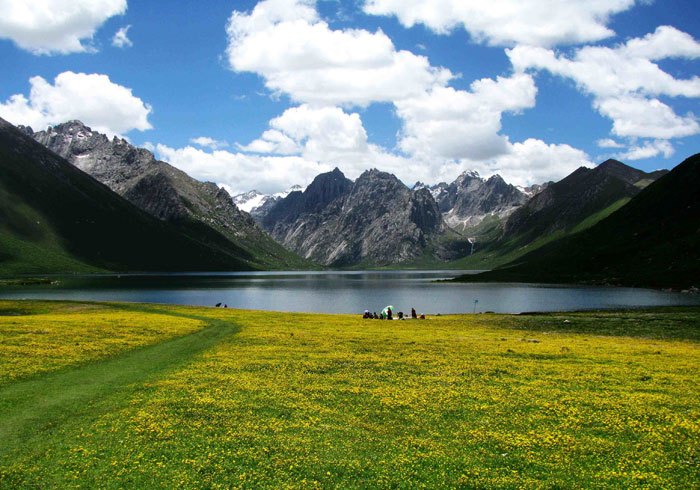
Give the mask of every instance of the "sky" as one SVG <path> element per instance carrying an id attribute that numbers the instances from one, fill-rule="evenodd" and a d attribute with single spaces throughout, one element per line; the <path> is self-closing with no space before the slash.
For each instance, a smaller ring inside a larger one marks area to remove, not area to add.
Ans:
<path id="1" fill-rule="evenodd" d="M 700 17 L 694 0 L 247 0 L 199 2 L 192 0 L 0 0 L 0 61 L 0 118 L 38 130 L 76 118 L 97 131 L 126 139 L 201 180 L 217 182 L 234 194 L 254 189 L 267 193 L 279 192 L 295 184 L 306 185 L 318 174 L 338 167 L 352 180 L 369 167 L 391 172 L 409 186 L 418 181 L 430 184 L 453 181 L 462 171 L 477 170 L 484 178 L 497 173 L 512 184 L 524 186 L 563 178 L 577 168 L 615 158 L 645 171 L 673 167 L 700 149 Z"/>

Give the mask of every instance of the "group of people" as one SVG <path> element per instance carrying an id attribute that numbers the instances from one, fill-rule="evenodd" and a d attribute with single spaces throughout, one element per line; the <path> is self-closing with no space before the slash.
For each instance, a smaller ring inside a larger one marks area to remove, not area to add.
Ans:
<path id="1" fill-rule="evenodd" d="M 391 307 L 388 307 L 379 314 L 376 312 L 370 312 L 369 310 L 365 310 L 363 315 L 363 319 L 371 319 L 392 320 L 394 319 L 394 315 Z M 425 319 L 425 314 L 417 315 L 415 308 L 411 308 L 411 319 Z M 401 310 L 397 314 L 397 320 L 403 320 L 407 318 Z"/>

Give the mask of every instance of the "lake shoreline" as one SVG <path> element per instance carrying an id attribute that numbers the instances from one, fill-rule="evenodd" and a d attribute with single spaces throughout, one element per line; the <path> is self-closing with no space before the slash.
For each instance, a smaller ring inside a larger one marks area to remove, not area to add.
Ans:
<path id="1" fill-rule="evenodd" d="M 672 305 L 685 306 L 700 305 L 700 296 L 651 289 L 581 285 L 502 283 L 463 283 L 451 281 L 434 282 L 454 277 L 455 271 L 281 271 L 214 273 L 122 274 L 36 276 L 6 281 L 0 288 L 0 299 L 56 299 L 211 306 L 218 304 L 240 309 L 295 312 L 362 313 L 365 309 L 378 312 L 389 304 L 394 311 L 406 314 L 414 307 L 418 314 L 439 314 L 472 313 L 490 311 L 501 313 L 604 310 Z"/>

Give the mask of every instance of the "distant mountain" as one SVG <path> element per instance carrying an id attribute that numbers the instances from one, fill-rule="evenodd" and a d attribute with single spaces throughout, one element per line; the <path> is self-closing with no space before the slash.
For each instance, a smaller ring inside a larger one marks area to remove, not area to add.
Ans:
<path id="1" fill-rule="evenodd" d="M 292 192 L 304 190 L 301 186 L 296 185 L 285 191 L 272 194 L 264 194 L 255 190 L 233 196 L 233 201 L 239 209 L 249 213 L 256 221 L 260 221 L 274 205 L 277 202 L 285 197 Z"/>
<path id="2" fill-rule="evenodd" d="M 443 182 L 431 186 L 418 182 L 413 186 L 414 190 L 423 188 L 428 189 L 437 203 L 447 225 L 459 232 L 465 232 L 475 227 L 487 218 L 494 217 L 500 220 L 507 217 L 526 202 L 527 198 L 526 194 L 514 186 L 506 183 L 498 174 L 486 179 L 481 178 L 476 171 L 466 171 L 459 176 L 450 184 Z"/>
<path id="3" fill-rule="evenodd" d="M 441 212 L 447 224 L 458 231 L 463 231 L 480 223 L 490 214 L 504 219 L 526 202 L 526 196 L 514 186 L 506 183 L 498 174 L 484 180 L 475 172 L 465 172 L 449 185 L 439 184 L 430 190 L 439 190 L 433 194 Z"/>
<path id="4" fill-rule="evenodd" d="M 530 186 L 522 187 L 517 185 L 517 189 L 523 193 L 528 199 L 532 197 L 545 189 L 554 182 L 550 181 L 542 184 L 534 184 Z"/>
<path id="5" fill-rule="evenodd" d="M 427 189 L 410 190 L 393 175 L 375 170 L 366 171 L 354 182 L 348 179 L 337 169 L 317 176 L 304 192 L 293 192 L 273 206 L 262 222 L 264 227 L 281 243 L 307 258 L 328 266 L 344 267 L 351 266 L 380 266 L 400 263 L 422 256 L 446 228 L 436 203 Z"/>
<path id="6" fill-rule="evenodd" d="M 658 287 L 679 287 L 700 286 L 700 182 L 700 154 L 696 154 L 640 191 L 625 205 L 588 229 L 546 245 L 494 271 L 463 280 L 485 280 L 551 282 L 589 282 Z M 630 184 L 639 178 L 646 179 L 650 174 L 632 172 L 618 162 L 604 163 L 601 172 Z"/>
<path id="7" fill-rule="evenodd" d="M 104 135 L 94 131 L 77 120 L 49 128 L 45 131 L 34 132 L 31 128 L 21 128 L 25 133 L 107 186 L 143 210 L 161 220 L 169 222 L 188 235 L 197 236 L 199 240 L 225 253 L 229 250 L 242 250 L 253 268 L 292 268 L 306 265 L 301 259 L 284 249 L 259 228 L 249 214 L 238 209 L 227 192 L 213 183 L 197 181 L 169 164 L 155 159 L 151 152 L 133 146 L 123 139 L 115 137 L 111 140 Z"/>
<path id="8" fill-rule="evenodd" d="M 225 248 L 212 247 L 197 234 L 186 234 L 169 223 L 157 219 L 132 204 L 4 120 L 0 119 L 0 270 L 4 274 L 109 270 L 128 271 L 219 270 L 250 270 L 252 258 L 246 250 L 233 246 Z"/>

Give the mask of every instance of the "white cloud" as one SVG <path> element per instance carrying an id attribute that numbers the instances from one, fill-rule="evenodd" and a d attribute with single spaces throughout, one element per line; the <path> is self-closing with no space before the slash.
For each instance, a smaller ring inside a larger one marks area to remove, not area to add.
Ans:
<path id="1" fill-rule="evenodd" d="M 298 154 L 301 150 L 297 142 L 282 132 L 274 129 L 269 129 L 264 132 L 260 138 L 255 140 L 247 145 L 238 145 L 240 150 L 247 152 L 266 154 L 277 154 L 281 155 Z"/>
<path id="2" fill-rule="evenodd" d="M 190 142 L 204 148 L 208 148 L 214 150 L 227 147 L 230 145 L 225 141 L 217 140 L 210 137 L 200 136 L 201 137 L 191 138 Z"/>
<path id="3" fill-rule="evenodd" d="M 282 115 L 269 121 L 270 129 L 264 132 L 260 138 L 247 145 L 238 147 L 243 151 L 261 153 L 275 153 L 280 155 L 297 154 L 307 161 L 314 161 L 332 168 L 338 166 L 351 178 L 357 177 L 362 171 L 372 167 L 379 167 L 388 171 L 403 173 L 409 160 L 392 154 L 379 147 L 368 142 L 367 134 L 359 114 L 355 113 L 347 113 L 339 107 L 312 107 L 307 104 L 287 109 Z"/>
<path id="4" fill-rule="evenodd" d="M 585 152 L 565 144 L 548 144 L 540 140 L 531 138 L 524 141 L 508 145 L 508 152 L 486 161 L 462 162 L 463 167 L 477 170 L 482 176 L 487 177 L 494 174 L 500 174 L 507 182 L 515 185 L 526 186 L 551 180 L 557 181 L 563 178 L 581 166 L 594 167 L 593 163 Z"/>
<path id="5" fill-rule="evenodd" d="M 424 136 L 424 140 L 434 150 L 417 152 L 407 155 L 396 155 L 368 142 L 366 133 L 359 114 L 346 112 L 337 107 L 317 108 L 304 105 L 288 109 L 280 116 L 270 121 L 270 129 L 258 140 L 242 148 L 249 152 L 250 147 L 265 148 L 265 153 L 274 153 L 280 136 L 286 138 L 297 151 L 293 153 L 307 162 L 318 162 L 318 167 L 331 168 L 337 166 L 350 178 L 355 178 L 366 169 L 374 167 L 393 173 L 409 186 L 417 180 L 431 183 L 454 180 L 463 170 L 476 169 L 486 177 L 499 172 L 507 181 L 520 185 L 528 185 L 554 179 L 558 180 L 582 165 L 592 166 L 589 157 L 583 152 L 567 145 L 549 145 L 539 140 L 529 139 L 522 143 L 511 144 L 507 138 L 498 136 L 493 131 L 486 132 L 498 137 L 497 150 L 486 153 L 481 149 L 461 148 L 459 159 L 436 155 L 437 151 L 451 149 L 449 141 L 436 140 L 429 135 Z M 500 79 L 474 82 L 473 92 L 451 92 L 457 100 L 447 97 L 445 106 L 437 107 L 428 99 L 418 108 L 414 108 L 416 114 L 424 109 L 427 122 L 430 111 L 436 111 L 445 119 L 448 106 L 460 114 L 462 98 L 469 100 L 469 108 L 479 113 L 468 98 L 478 94 L 481 98 L 486 94 L 499 99 L 503 108 L 507 106 L 514 110 L 528 106 L 535 94 L 529 94 L 527 80 Z M 295 182 L 280 182 L 276 190 L 281 190 Z M 286 160 L 272 158 L 266 161 L 270 166 Z M 519 97 L 515 86 L 522 84 Z M 274 134 L 274 140 L 269 140 L 267 134 Z M 464 135 L 456 134 L 456 142 Z"/>
<path id="6" fill-rule="evenodd" d="M 571 59 L 547 49 L 529 46 L 518 46 L 506 51 L 516 71 L 532 69 L 547 70 L 554 74 L 574 80 L 581 91 L 593 95 L 594 106 L 600 113 L 613 120 L 613 133 L 622 137 L 668 138 L 684 137 L 700 132 L 700 127 L 694 115 L 678 116 L 670 106 L 660 101 L 657 97 L 700 97 L 700 77 L 695 76 L 688 79 L 678 79 L 663 70 L 653 61 L 673 57 L 700 58 L 700 44 L 688 35 L 672 27 L 662 26 L 653 33 L 641 38 L 631 39 L 627 43 L 613 48 L 588 46 L 577 50 Z"/>
<path id="7" fill-rule="evenodd" d="M 597 146 L 600 148 L 623 148 L 625 145 L 614 140 L 609 138 L 605 139 L 601 139 L 596 142 Z"/>
<path id="8" fill-rule="evenodd" d="M 257 73 L 265 79 L 266 87 L 274 92 L 287 94 L 297 102 L 330 105 L 364 106 L 374 102 L 395 101 L 415 96 L 436 85 L 444 85 L 453 77 L 449 70 L 432 67 L 426 57 L 406 51 L 397 51 L 392 42 L 382 31 L 372 32 L 358 29 L 332 30 L 327 23 L 319 19 L 312 0 L 263 0 L 249 13 L 233 12 L 227 27 L 229 42 L 227 53 L 230 66 L 233 70 Z"/>
<path id="9" fill-rule="evenodd" d="M 632 39 L 625 44 L 624 50 L 627 55 L 632 57 L 653 60 L 659 60 L 671 57 L 696 58 L 700 56 L 700 44 L 696 41 L 690 35 L 670 26 L 660 26 L 652 33 L 648 34 L 642 38 L 638 38 Z"/>
<path id="10" fill-rule="evenodd" d="M 615 155 L 615 157 L 621 160 L 638 160 L 650 158 L 662 155 L 666 158 L 670 157 L 676 152 L 671 143 L 665 140 L 657 140 L 655 141 L 649 141 L 642 144 L 633 146 L 626 151 Z"/>
<path id="11" fill-rule="evenodd" d="M 534 106 L 537 90 L 531 76 L 524 74 L 518 74 L 508 78 L 499 77 L 495 80 L 489 79 L 478 80 L 472 83 L 470 91 L 462 91 L 447 87 L 437 87 L 423 96 L 396 102 L 397 112 L 404 122 L 399 146 L 406 153 L 426 159 L 438 157 L 446 159 L 457 159 L 466 158 L 474 160 L 490 158 L 507 152 L 508 138 L 500 134 L 502 112 L 517 112 Z"/>
<path id="12" fill-rule="evenodd" d="M 562 177 L 582 164 L 591 164 L 586 154 L 567 145 L 549 145 L 536 139 L 514 144 L 500 131 L 503 112 L 516 113 L 534 107 L 537 89 L 531 75 L 520 72 L 509 76 L 474 81 L 467 91 L 446 86 L 453 76 L 448 70 L 432 67 L 426 57 L 398 50 L 384 33 L 355 29 L 333 30 L 320 19 L 313 0 L 268 0 L 259 2 L 251 12 L 233 12 L 227 28 L 229 39 L 227 55 L 232 70 L 252 72 L 261 76 L 267 88 L 277 95 L 286 95 L 300 103 L 270 121 L 268 129 L 258 138 L 247 144 L 237 146 L 241 153 L 197 152 L 200 174 L 216 174 L 203 168 L 218 166 L 221 159 L 238 162 L 233 167 L 242 168 L 242 162 L 266 166 L 275 183 L 266 186 L 278 192 L 297 182 L 287 170 L 291 162 L 303 162 L 311 177 L 322 168 L 338 167 L 350 178 L 355 178 L 364 170 L 374 167 L 393 173 L 405 182 L 452 180 L 465 169 L 477 168 L 486 176 L 499 172 L 507 180 L 526 185 Z M 377 102 L 392 102 L 402 123 L 395 152 L 370 143 L 360 115 L 348 109 Z M 240 176 L 223 183 L 233 189 L 244 191 L 265 186 L 265 180 L 257 177 L 246 185 L 240 184 Z M 189 149 L 170 150 L 170 156 L 182 162 L 185 154 L 196 155 Z"/>
<path id="13" fill-rule="evenodd" d="M 700 133 L 700 125 L 695 117 L 691 114 L 684 116 L 677 115 L 672 108 L 657 99 L 650 99 L 631 95 L 605 98 L 595 102 L 595 106 L 601 114 L 613 120 L 613 126 L 612 131 L 615 135 L 623 137 L 639 137 L 668 139 L 689 136 Z"/>
<path id="14" fill-rule="evenodd" d="M 296 156 L 259 156 L 221 150 L 209 152 L 189 146 L 177 149 L 160 144 L 156 148 L 156 153 L 160 159 L 168 162 L 199 180 L 215 182 L 226 187 L 232 195 L 256 189 L 264 193 L 273 193 L 287 188 L 292 184 L 307 185 L 318 174 L 333 169 L 331 167 Z"/>
<path id="15" fill-rule="evenodd" d="M 405 27 L 421 24 L 442 35 L 461 25 L 470 34 L 473 40 L 491 45 L 507 45 L 524 44 L 542 46 L 583 43 L 605 39 L 615 34 L 607 26 L 609 16 L 630 9 L 634 4 L 635 0 L 500 0 L 493 2 L 478 0 L 365 0 L 364 12 L 374 15 L 396 16 Z"/>
<path id="16" fill-rule="evenodd" d="M 89 43 L 97 29 L 110 17 L 124 14 L 127 8 L 127 0 L 0 0 L 0 38 L 9 39 L 16 43 L 19 47 L 35 54 L 62 54 L 78 52 L 95 51 Z"/>
<path id="17" fill-rule="evenodd" d="M 128 37 L 128 31 L 131 27 L 131 25 L 127 25 L 127 26 L 120 28 L 115 34 L 112 39 L 112 45 L 119 48 L 132 47 L 133 43 Z"/>
<path id="18" fill-rule="evenodd" d="M 49 126 L 75 119 L 80 120 L 95 130 L 110 135 L 121 135 L 135 129 L 142 131 L 153 128 L 148 120 L 151 109 L 149 105 L 133 95 L 131 89 L 114 83 L 105 75 L 67 72 L 60 73 L 55 79 L 53 85 L 37 75 L 29 80 L 31 86 L 28 98 L 21 94 L 12 95 L 6 102 L 0 104 L 0 116 L 14 124 L 28 125 L 37 130 L 43 129 Z"/>

